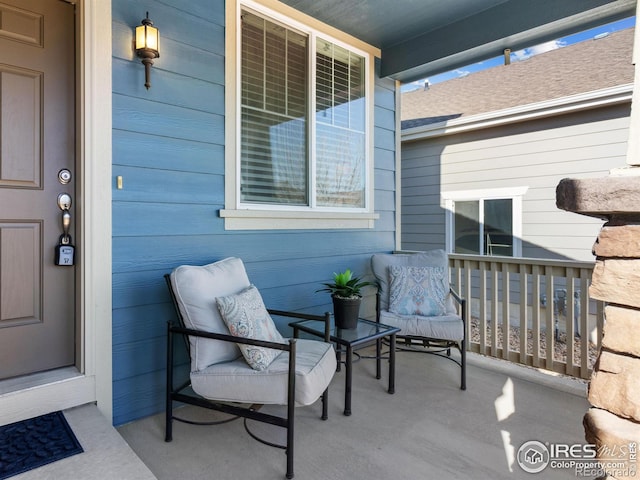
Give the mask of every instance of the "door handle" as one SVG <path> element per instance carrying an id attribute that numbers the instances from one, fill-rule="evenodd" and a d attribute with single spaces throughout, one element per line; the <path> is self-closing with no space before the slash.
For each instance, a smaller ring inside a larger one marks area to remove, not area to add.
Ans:
<path id="1" fill-rule="evenodd" d="M 62 243 L 66 244 L 70 243 L 69 228 L 70 228 L 71 220 L 71 215 L 69 211 L 67 210 L 63 210 L 62 215 L 62 222 L 63 234 Z"/>
<path id="2" fill-rule="evenodd" d="M 69 233 L 71 222 L 71 215 L 70 210 L 72 203 L 71 196 L 66 193 L 60 193 L 57 199 L 57 203 L 62 212 L 61 220 L 63 233 L 59 238 L 57 246 L 55 248 L 54 264 L 61 266 L 74 266 L 75 247 L 72 244 L 72 240 Z"/>
<path id="3" fill-rule="evenodd" d="M 66 244 L 72 243 L 69 235 L 69 231 L 71 223 L 71 214 L 69 210 L 72 204 L 71 196 L 66 193 L 59 194 L 57 199 L 57 203 L 59 207 L 62 211 L 62 224 L 63 234 L 61 237 L 61 243 Z"/>

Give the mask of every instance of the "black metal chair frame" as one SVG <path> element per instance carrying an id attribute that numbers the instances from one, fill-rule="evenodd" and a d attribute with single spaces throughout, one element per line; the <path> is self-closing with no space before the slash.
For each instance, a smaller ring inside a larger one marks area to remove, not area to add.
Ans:
<path id="1" fill-rule="evenodd" d="M 438 339 L 428 337 L 409 335 L 403 335 L 402 332 L 396 335 L 396 351 L 400 351 L 417 352 L 437 355 L 452 361 L 461 367 L 461 371 L 460 390 L 466 390 L 466 356 L 467 334 L 466 303 L 466 299 L 459 296 L 457 292 L 450 288 L 450 293 L 460 307 L 460 314 L 463 324 L 463 338 L 461 341 Z M 376 297 L 376 321 L 380 323 L 380 306 L 381 302 L 379 288 Z M 451 347 L 456 348 L 460 353 L 460 361 L 451 356 Z"/>
<path id="2" fill-rule="evenodd" d="M 295 398 L 296 339 L 289 339 L 288 344 L 277 343 L 197 330 L 186 328 L 170 281 L 170 277 L 167 273 L 165 277 L 180 326 L 168 322 L 167 333 L 166 419 L 165 442 L 172 442 L 172 420 L 197 425 L 215 425 L 229 422 L 241 417 L 245 419 L 245 428 L 251 437 L 267 445 L 286 450 L 286 478 L 293 478 Z M 190 354 L 189 336 L 193 336 L 275 349 L 289 352 L 287 405 L 285 417 L 260 412 L 261 405 L 247 405 L 219 402 L 184 393 L 190 386 L 190 380 L 177 387 L 174 386 L 174 335 L 180 335 L 184 339 L 187 350 Z M 173 412 L 174 401 L 222 412 L 234 416 L 231 418 L 215 422 L 198 422 L 176 417 Z M 286 429 L 286 445 L 282 446 L 263 440 L 251 433 L 246 424 L 247 419 L 266 423 Z M 289 317 L 298 319 L 319 320 L 325 322 L 325 342 L 330 343 L 330 314 L 316 315 L 268 309 L 271 315 Z M 328 388 L 322 393 L 322 420 L 328 419 Z"/>

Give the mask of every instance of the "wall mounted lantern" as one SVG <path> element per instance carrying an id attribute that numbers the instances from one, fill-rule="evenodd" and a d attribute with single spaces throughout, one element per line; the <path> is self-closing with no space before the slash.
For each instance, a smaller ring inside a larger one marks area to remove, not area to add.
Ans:
<path id="1" fill-rule="evenodd" d="M 146 18 L 141 21 L 141 25 L 137 26 L 135 32 L 135 48 L 137 56 L 141 58 L 145 68 L 145 86 L 148 90 L 150 87 L 150 66 L 153 65 L 153 59 L 159 57 L 159 30 L 153 26 L 153 22 L 149 19 L 149 15 L 147 11 Z"/>

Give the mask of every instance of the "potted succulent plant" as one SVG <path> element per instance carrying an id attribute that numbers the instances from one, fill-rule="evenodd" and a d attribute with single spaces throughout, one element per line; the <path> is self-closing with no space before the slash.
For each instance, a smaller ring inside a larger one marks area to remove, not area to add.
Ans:
<path id="1" fill-rule="evenodd" d="M 338 328 L 347 329 L 352 329 L 356 327 L 362 298 L 361 289 L 366 286 L 374 284 L 366 281 L 354 275 L 349 268 L 343 272 L 333 274 L 333 282 L 329 283 L 322 283 L 325 287 L 316 291 L 325 291 L 330 293 L 333 301 L 335 323 Z"/>

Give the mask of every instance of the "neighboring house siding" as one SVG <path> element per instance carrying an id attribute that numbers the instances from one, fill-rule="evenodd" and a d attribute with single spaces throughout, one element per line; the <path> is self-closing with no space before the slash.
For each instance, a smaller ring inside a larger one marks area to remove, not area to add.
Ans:
<path id="1" fill-rule="evenodd" d="M 445 192 L 526 186 L 528 190 L 523 198 L 523 227 L 522 244 L 524 257 L 593 260 L 591 249 L 603 221 L 558 210 L 555 205 L 555 189 L 560 180 L 567 177 L 578 178 L 607 176 L 610 169 L 625 166 L 630 107 L 628 103 L 619 105 L 454 135 L 441 136 L 413 142 L 404 142 L 402 148 L 402 249 L 424 250 L 445 247 L 445 214 L 439 191 Z"/>
<path id="2" fill-rule="evenodd" d="M 369 274 L 369 260 L 371 253 L 395 249 L 395 82 L 377 78 L 375 90 L 375 207 L 380 216 L 372 230 L 326 230 L 226 231 L 217 211 L 224 207 L 224 17 L 224 1 L 137 1 L 135 10 L 128 0 L 112 0 L 113 10 L 113 304 L 113 365 L 114 425 L 159 412 L 164 408 L 166 323 L 175 318 L 163 276 L 180 264 L 206 264 L 232 255 L 243 259 L 252 282 L 259 288 L 268 307 L 320 313 L 331 309 L 329 295 L 314 292 L 336 271 L 350 268 L 360 274 Z M 161 56 L 152 68 L 150 90 L 144 90 L 144 68 L 131 52 L 133 30 L 147 10 L 161 33 Z M 370 294 L 363 312 L 371 315 L 374 301 Z M 115 189 L 115 176 L 123 176 L 123 190 Z M 278 324 L 283 333 L 289 333 L 286 323 Z"/>
<path id="3" fill-rule="evenodd" d="M 404 250 L 427 250 L 445 247 L 445 211 L 441 204 L 440 198 L 441 178 L 441 160 L 446 143 L 442 137 L 434 140 L 402 143 L 401 193 L 401 245 Z"/>

